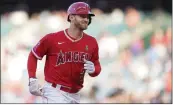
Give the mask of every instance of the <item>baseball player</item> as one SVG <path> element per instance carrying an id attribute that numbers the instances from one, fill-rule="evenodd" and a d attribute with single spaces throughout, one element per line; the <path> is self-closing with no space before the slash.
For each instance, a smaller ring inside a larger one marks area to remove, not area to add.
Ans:
<path id="1" fill-rule="evenodd" d="M 68 17 L 67 21 L 71 22 L 70 23 L 70 27 L 64 30 L 55 33 L 51 33 L 44 36 L 33 48 L 29 55 L 28 60 L 27 69 L 28 67 L 29 81 L 29 89 L 30 93 L 37 96 L 41 96 L 43 100 L 43 103 L 80 103 L 80 96 L 79 91 L 83 88 L 84 76 L 87 72 L 92 78 L 100 74 L 101 68 L 99 60 L 98 51 L 98 46 L 97 42 L 95 38 L 83 32 L 83 30 L 86 30 L 88 26 L 91 22 L 91 17 L 96 15 L 91 13 L 90 8 L 88 4 L 84 2 L 75 2 L 69 6 L 68 11 Z M 45 54 L 46 56 L 46 60 L 44 70 L 45 81 L 45 85 L 41 88 L 36 77 L 37 61 L 42 59 Z"/>

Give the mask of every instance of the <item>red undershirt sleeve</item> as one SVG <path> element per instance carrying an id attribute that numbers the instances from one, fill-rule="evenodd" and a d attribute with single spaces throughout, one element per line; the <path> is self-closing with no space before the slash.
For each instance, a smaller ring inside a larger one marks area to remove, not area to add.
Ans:
<path id="1" fill-rule="evenodd" d="M 36 78 L 36 74 L 37 64 L 37 59 L 33 54 L 31 51 L 28 58 L 27 66 L 29 78 Z"/>

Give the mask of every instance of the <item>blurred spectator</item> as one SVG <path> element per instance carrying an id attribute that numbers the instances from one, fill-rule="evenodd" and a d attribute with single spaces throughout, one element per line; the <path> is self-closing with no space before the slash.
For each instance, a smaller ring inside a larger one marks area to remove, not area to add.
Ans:
<path id="1" fill-rule="evenodd" d="M 171 93 L 172 87 L 172 81 L 171 83 L 172 79 L 171 80 L 172 76 L 171 70 L 169 70 L 165 75 L 165 85 L 166 83 L 165 88 L 165 92 Z"/>
<path id="2" fill-rule="evenodd" d="M 151 45 L 154 46 L 160 44 L 164 44 L 163 35 L 163 33 L 164 35 L 163 30 L 156 30 L 154 34 L 151 39 Z"/>
<path id="3" fill-rule="evenodd" d="M 99 39 L 98 43 L 100 51 L 99 49 L 99 52 L 100 58 L 104 58 L 109 57 L 111 58 L 116 56 L 118 52 L 119 48 L 118 50 L 119 45 L 118 45 L 116 37 L 110 36 L 108 36 L 108 34 L 108 33 L 103 33 L 106 34 L 107 34 L 106 36 L 104 36 L 100 39 Z"/>
<path id="4" fill-rule="evenodd" d="M 137 56 L 142 53 L 140 52 L 143 52 L 144 48 L 144 43 L 142 39 L 140 38 L 138 34 L 134 34 L 133 38 L 134 36 L 134 38 L 131 45 L 131 52 L 132 52 L 134 56 Z"/>
<path id="5" fill-rule="evenodd" d="M 171 35 L 172 31 L 171 33 L 171 27 L 168 27 L 166 31 L 165 35 L 164 39 L 165 37 L 165 44 L 167 45 L 171 43 L 171 38 L 172 40 Z"/>
<path id="6" fill-rule="evenodd" d="M 127 8 L 126 13 L 126 17 L 125 15 L 126 24 L 130 27 L 128 28 L 132 28 L 136 26 L 140 21 L 140 16 L 139 12 L 134 8 L 131 7 Z"/>

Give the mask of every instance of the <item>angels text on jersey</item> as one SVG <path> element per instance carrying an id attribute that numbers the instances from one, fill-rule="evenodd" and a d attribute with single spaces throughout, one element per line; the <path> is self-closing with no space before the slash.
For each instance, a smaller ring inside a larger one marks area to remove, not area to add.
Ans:
<path id="1" fill-rule="evenodd" d="M 83 59 L 84 59 L 88 60 L 92 57 L 88 55 L 90 54 L 83 52 L 73 51 L 63 52 L 61 51 L 58 53 L 56 66 L 58 66 L 62 64 L 65 64 L 67 62 L 84 62 Z"/>

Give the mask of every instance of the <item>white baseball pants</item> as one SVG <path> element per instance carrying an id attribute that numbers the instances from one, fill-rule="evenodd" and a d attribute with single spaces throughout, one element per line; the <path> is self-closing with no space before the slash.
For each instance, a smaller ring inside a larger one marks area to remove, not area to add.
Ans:
<path id="1" fill-rule="evenodd" d="M 46 81 L 45 86 L 44 84 L 42 91 L 43 89 L 43 95 L 42 97 L 43 103 L 79 103 L 80 101 L 80 96 L 79 92 L 77 93 L 71 93 L 65 92 L 61 90 L 60 91 L 60 86 L 62 85 L 57 85 L 56 88 L 52 87 L 52 84 L 47 82 Z"/>

